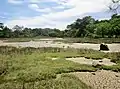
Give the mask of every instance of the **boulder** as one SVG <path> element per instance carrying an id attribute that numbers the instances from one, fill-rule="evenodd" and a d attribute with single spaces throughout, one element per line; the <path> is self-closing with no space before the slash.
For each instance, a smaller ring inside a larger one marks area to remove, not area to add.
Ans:
<path id="1" fill-rule="evenodd" d="M 100 50 L 107 51 L 109 51 L 109 49 L 107 45 L 103 43 L 101 44 L 100 45 Z"/>

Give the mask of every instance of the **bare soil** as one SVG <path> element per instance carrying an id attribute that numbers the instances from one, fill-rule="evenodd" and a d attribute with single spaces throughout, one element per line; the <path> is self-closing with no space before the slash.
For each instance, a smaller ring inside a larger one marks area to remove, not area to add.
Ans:
<path id="1" fill-rule="evenodd" d="M 75 75 L 76 76 L 85 83 L 90 86 L 94 88 L 95 89 L 120 89 L 120 73 L 113 72 L 111 71 L 100 70 L 96 72 L 91 72 L 93 73 L 89 72 L 81 72 L 69 73 Z"/>
<path id="2" fill-rule="evenodd" d="M 43 39 L 43 40 L 35 42 L 36 41 L 24 42 L 10 42 L 12 43 L 8 42 L 2 42 L 1 40 L 0 45 L 1 46 L 8 46 L 23 47 L 36 47 L 34 48 L 43 47 L 52 47 L 67 48 L 75 48 L 90 49 L 99 50 L 100 48 L 100 46 L 99 48 L 100 44 L 96 44 L 86 43 L 71 43 L 71 44 L 59 42 L 54 42 L 52 38 L 52 40 L 48 39 Z M 120 52 L 120 44 L 107 44 L 110 50 L 106 52 Z"/>
<path id="3" fill-rule="evenodd" d="M 106 58 L 99 60 L 87 59 L 83 57 L 78 57 L 80 58 L 67 58 L 65 59 L 71 61 L 82 64 L 93 65 L 93 63 L 97 63 L 96 64 L 109 66 L 116 65 L 116 64 L 110 61 L 111 60 Z"/>

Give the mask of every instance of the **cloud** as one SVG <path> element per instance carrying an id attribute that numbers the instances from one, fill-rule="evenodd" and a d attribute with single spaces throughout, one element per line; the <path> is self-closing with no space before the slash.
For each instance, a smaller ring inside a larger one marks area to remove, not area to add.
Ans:
<path id="1" fill-rule="evenodd" d="M 33 10 L 40 12 L 47 12 L 47 13 L 51 11 L 51 9 L 49 8 L 41 8 L 36 4 L 29 4 L 28 7 Z"/>
<path id="2" fill-rule="evenodd" d="M 39 10 L 39 6 L 36 4 L 29 4 L 28 6 L 30 9 L 38 11 Z"/>
<path id="3" fill-rule="evenodd" d="M 30 3 L 38 3 L 42 0 L 29 0 Z"/>
<path id="4" fill-rule="evenodd" d="M 8 0 L 9 3 L 16 4 L 22 4 L 23 2 L 23 0 Z"/>
<path id="5" fill-rule="evenodd" d="M 86 13 L 92 13 L 103 12 L 108 9 L 107 8 L 107 7 L 111 0 L 30 0 L 28 1 L 33 1 L 37 3 L 35 4 L 29 4 L 29 8 L 30 8 L 39 12 L 50 12 L 48 13 L 37 16 L 31 17 L 26 17 L 22 18 L 14 19 L 10 21 L 8 21 L 5 23 L 9 26 L 12 26 L 17 24 L 19 25 L 23 25 L 29 27 L 50 27 L 54 28 L 65 29 L 66 26 L 72 22 L 77 18 L 81 18 Z M 65 10 L 59 11 L 54 12 L 53 10 L 49 9 L 51 7 L 47 8 L 42 8 L 42 9 L 38 6 L 40 2 L 53 2 L 59 5 L 53 8 L 58 8 L 58 9 L 67 7 L 71 7 L 70 8 Z"/>
<path id="6" fill-rule="evenodd" d="M 39 6 L 36 4 L 31 4 L 28 6 L 32 9 L 39 9 Z"/>

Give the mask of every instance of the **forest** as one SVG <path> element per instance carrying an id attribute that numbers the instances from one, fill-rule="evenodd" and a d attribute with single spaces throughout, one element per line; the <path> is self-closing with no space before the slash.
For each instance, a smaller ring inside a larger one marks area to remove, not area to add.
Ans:
<path id="1" fill-rule="evenodd" d="M 109 20 L 96 20 L 90 16 L 82 17 L 84 18 L 79 18 L 72 23 L 66 26 L 66 29 L 64 30 L 53 28 L 55 29 L 47 28 L 34 28 L 34 29 L 21 26 L 15 25 L 17 26 L 15 26 L 11 29 L 6 26 L 4 26 L 4 23 L 0 23 L 0 38 L 19 38 L 26 37 L 30 38 L 35 37 L 74 37 L 72 38 L 77 37 L 82 37 L 99 38 L 112 38 L 112 37 L 116 38 L 120 37 L 120 15 L 118 14 L 113 14 Z"/>

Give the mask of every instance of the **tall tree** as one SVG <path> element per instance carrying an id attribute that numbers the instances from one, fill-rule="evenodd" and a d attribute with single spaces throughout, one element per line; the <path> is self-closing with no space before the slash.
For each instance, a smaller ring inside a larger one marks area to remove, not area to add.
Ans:
<path id="1" fill-rule="evenodd" d="M 120 15 L 114 14 L 110 20 L 110 22 L 112 26 L 112 32 L 114 36 L 115 34 L 115 38 L 116 37 L 120 36 Z"/>
<path id="2" fill-rule="evenodd" d="M 87 32 L 86 27 L 88 26 L 86 25 L 93 24 L 95 22 L 94 18 L 91 17 L 91 16 L 87 16 L 82 19 L 78 19 L 73 23 L 72 24 L 67 26 L 68 30 L 71 30 L 73 32 L 75 32 L 75 36 L 78 37 L 82 37 L 86 36 Z M 77 31 L 74 31 L 72 30 L 76 30 Z"/>
<path id="3" fill-rule="evenodd" d="M 0 23 L 0 28 L 3 29 L 4 28 L 4 24 L 2 23 Z"/>
<path id="4" fill-rule="evenodd" d="M 21 31 L 25 28 L 22 26 L 16 25 L 11 29 L 16 30 L 17 30 Z"/>
<path id="5" fill-rule="evenodd" d="M 99 36 L 97 37 L 101 37 L 104 38 L 105 36 L 109 37 L 107 36 L 111 37 L 109 36 L 113 34 L 110 34 L 111 28 L 111 24 L 105 21 L 106 22 L 101 22 L 97 24 L 96 25 L 96 30 L 95 34 Z"/>
<path id="6" fill-rule="evenodd" d="M 10 29 L 6 26 L 3 28 L 3 37 L 8 38 L 12 37 L 12 30 Z"/>

